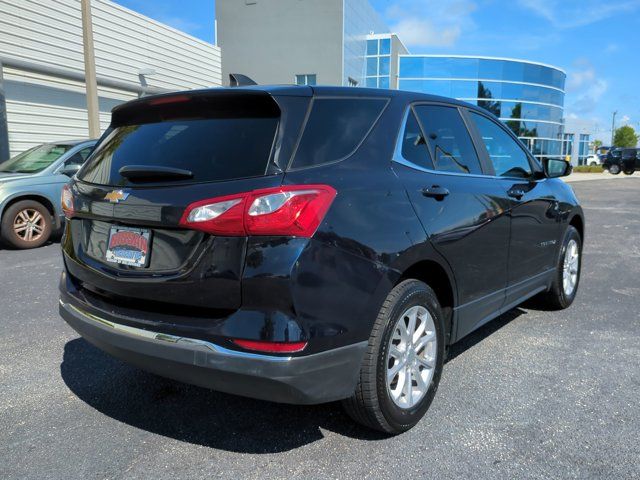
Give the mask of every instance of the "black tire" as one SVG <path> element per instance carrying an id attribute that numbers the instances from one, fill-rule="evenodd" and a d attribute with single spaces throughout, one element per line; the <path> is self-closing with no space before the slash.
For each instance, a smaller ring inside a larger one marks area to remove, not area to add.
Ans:
<path id="1" fill-rule="evenodd" d="M 609 173 L 614 175 L 618 175 L 621 171 L 620 167 L 616 164 L 612 164 L 609 168 Z"/>
<path id="2" fill-rule="evenodd" d="M 625 170 L 624 173 L 626 175 L 634 175 L 632 174 L 636 171 L 634 170 Z"/>
<path id="3" fill-rule="evenodd" d="M 356 421 L 370 428 L 390 434 L 398 434 L 408 430 L 417 424 L 427 411 L 436 393 L 442 370 L 444 359 L 444 322 L 442 310 L 435 294 L 432 289 L 422 282 L 415 280 L 406 280 L 397 285 L 388 295 L 375 321 L 361 369 L 358 385 L 353 396 L 343 401 L 343 405 L 347 413 Z M 386 381 L 389 343 L 397 321 L 404 312 L 412 306 L 422 306 L 432 315 L 437 343 L 434 371 L 426 393 L 412 408 L 403 409 L 395 404 L 388 391 Z"/>
<path id="4" fill-rule="evenodd" d="M 53 227 L 53 223 L 51 214 L 47 208 L 39 202 L 32 200 L 23 200 L 10 205 L 4 212 L 0 226 L 0 236 L 3 242 L 11 247 L 19 249 L 27 249 L 40 247 L 49 240 Z M 38 232 L 37 236 L 30 240 L 22 236 L 14 230 L 14 226 L 21 212 L 36 212 L 40 214 L 38 218 Z"/>
<path id="5" fill-rule="evenodd" d="M 596 166 L 598 165 L 597 162 L 593 161 L 591 162 L 590 162 L 589 166 Z"/>
<path id="6" fill-rule="evenodd" d="M 539 295 L 536 299 L 536 305 L 547 310 L 560 310 L 568 308 L 573 302 L 577 293 L 580 281 L 582 262 L 582 243 L 580 235 L 574 226 L 568 226 L 562 244 L 557 261 L 553 282 L 549 290 Z M 573 240 L 577 241 L 578 251 L 578 263 L 577 280 L 571 294 L 567 295 L 563 287 L 563 281 L 564 263 L 568 245 Z"/>

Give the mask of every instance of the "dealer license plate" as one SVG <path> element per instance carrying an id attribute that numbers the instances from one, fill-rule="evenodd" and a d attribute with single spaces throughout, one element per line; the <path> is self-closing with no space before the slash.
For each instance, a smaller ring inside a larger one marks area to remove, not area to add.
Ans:
<path id="1" fill-rule="evenodd" d="M 144 267 L 148 265 L 151 231 L 148 229 L 144 229 L 116 226 L 112 226 L 110 230 L 108 246 L 106 253 L 106 260 L 109 262 L 138 267 Z"/>

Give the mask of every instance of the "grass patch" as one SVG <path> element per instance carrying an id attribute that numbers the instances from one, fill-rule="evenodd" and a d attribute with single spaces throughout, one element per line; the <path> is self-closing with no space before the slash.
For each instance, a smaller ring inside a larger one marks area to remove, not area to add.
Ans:
<path id="1" fill-rule="evenodd" d="M 604 171 L 603 167 L 599 165 L 597 166 L 592 166 L 582 165 L 580 166 L 576 166 L 573 168 L 573 172 L 584 173 L 601 173 Z"/>

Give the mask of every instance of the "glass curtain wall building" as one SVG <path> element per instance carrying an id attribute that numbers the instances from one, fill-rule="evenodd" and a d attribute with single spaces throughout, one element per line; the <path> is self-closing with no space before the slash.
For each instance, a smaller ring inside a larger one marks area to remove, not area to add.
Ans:
<path id="1" fill-rule="evenodd" d="M 499 117 L 529 148 L 536 157 L 563 158 L 563 122 L 564 90 L 566 75 L 564 71 L 552 66 L 520 60 L 484 57 L 428 55 L 401 55 L 399 59 L 398 88 L 408 90 L 456 98 L 482 107 Z"/>

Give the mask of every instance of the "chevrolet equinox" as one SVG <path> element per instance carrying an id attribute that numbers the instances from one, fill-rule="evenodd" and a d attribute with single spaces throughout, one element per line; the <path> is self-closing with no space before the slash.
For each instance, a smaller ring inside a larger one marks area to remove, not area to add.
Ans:
<path id="1" fill-rule="evenodd" d="M 570 164 L 558 159 L 536 160 L 505 125 L 483 109 L 450 99 L 409 92 L 358 88 L 293 86 L 269 87 L 256 86 L 200 90 L 147 97 L 114 108 L 110 126 L 83 167 L 64 189 L 61 202 L 67 219 L 62 246 L 64 261 L 59 309 L 63 318 L 88 341 L 112 355 L 156 374 L 225 392 L 278 402 L 312 404 L 341 400 L 350 416 L 365 425 L 392 434 L 410 429 L 424 415 L 436 393 L 448 347 L 492 319 L 534 296 L 545 308 L 562 309 L 573 303 L 579 283 L 584 225 L 583 213 L 571 188 L 558 178 L 571 172 Z"/>

